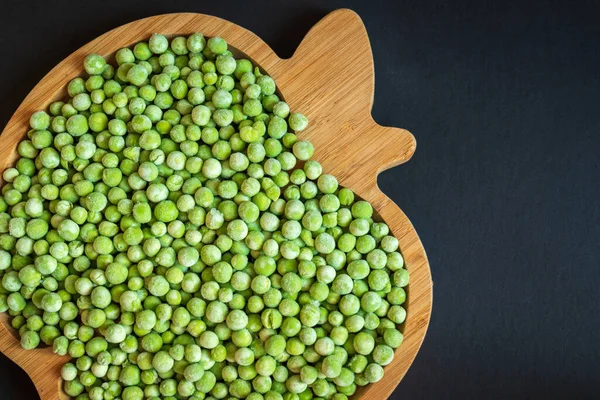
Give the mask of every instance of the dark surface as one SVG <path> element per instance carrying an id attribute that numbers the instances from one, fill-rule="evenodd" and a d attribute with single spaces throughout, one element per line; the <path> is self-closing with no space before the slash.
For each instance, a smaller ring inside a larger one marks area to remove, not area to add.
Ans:
<path id="1" fill-rule="evenodd" d="M 107 1 L 98 2 L 46 1 L 36 5 L 3 1 L 0 17 L 0 46 L 3 56 L 0 65 L 0 127 L 4 125 L 26 94 L 48 70 L 77 48 L 111 28 L 142 17 L 168 12 L 193 11 L 216 15 L 242 25 L 262 37 L 280 56 L 290 56 L 307 30 L 329 11 L 343 6 L 355 9 L 365 22 L 373 46 L 376 74 L 374 117 L 381 124 L 408 128 L 420 144 L 411 162 L 379 175 L 379 185 L 413 221 L 428 252 L 435 284 L 433 315 L 427 338 L 413 366 L 392 397 L 396 399 L 575 399 L 600 397 L 598 333 L 600 329 L 598 270 L 599 205 L 600 81 L 598 2 L 511 2 L 327 1 L 279 1 L 225 2 Z M 0 355 L 0 398 L 5 400 L 38 398 L 26 374 Z"/>

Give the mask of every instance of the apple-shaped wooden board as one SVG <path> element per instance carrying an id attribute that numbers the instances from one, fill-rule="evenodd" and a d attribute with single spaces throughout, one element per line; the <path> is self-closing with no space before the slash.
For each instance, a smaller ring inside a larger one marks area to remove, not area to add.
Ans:
<path id="1" fill-rule="evenodd" d="M 36 111 L 46 109 L 51 102 L 66 98 L 66 86 L 70 80 L 83 74 L 82 62 L 87 54 L 98 53 L 112 61 L 118 48 L 131 46 L 157 32 L 172 36 L 201 32 L 206 36 L 220 36 L 273 77 L 281 94 L 292 110 L 304 113 L 311 121 L 307 130 L 300 132 L 299 137 L 311 141 L 315 148 L 314 158 L 322 164 L 325 172 L 335 175 L 343 186 L 350 188 L 362 198 L 369 201 L 397 238 L 410 276 L 406 306 L 407 318 L 402 328 L 405 338 L 403 343 L 396 351 L 394 361 L 385 368 L 384 378 L 377 383 L 359 389 L 353 399 L 386 399 L 402 379 L 418 352 L 428 326 L 432 304 L 432 282 L 427 257 L 417 233 L 404 213 L 377 186 L 377 176 L 379 172 L 405 162 L 413 155 L 416 145 L 413 135 L 406 130 L 379 126 L 371 116 L 374 92 L 374 73 L 372 52 L 365 28 L 359 16 L 351 10 L 341 9 L 329 14 L 309 31 L 291 59 L 280 59 L 269 46 L 253 33 L 235 24 L 219 18 L 202 14 L 178 13 L 150 17 L 121 26 L 101 36 L 79 49 L 59 64 L 37 84 L 11 118 L 0 137 L 0 162 L 5 170 L 17 160 L 17 144 L 26 134 L 30 115 Z M 36 387 L 42 400 L 68 399 L 61 389 L 60 368 L 69 358 L 54 355 L 50 348 L 26 351 L 21 348 L 16 333 L 10 326 L 8 314 L 0 316 L 0 350 L 28 373 Z"/>

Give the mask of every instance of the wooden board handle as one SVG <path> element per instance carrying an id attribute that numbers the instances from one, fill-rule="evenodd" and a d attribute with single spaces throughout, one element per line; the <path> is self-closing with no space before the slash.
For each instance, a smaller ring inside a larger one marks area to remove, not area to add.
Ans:
<path id="1" fill-rule="evenodd" d="M 328 14 L 311 29 L 301 43 L 291 59 L 278 61 L 272 72 L 276 82 L 287 82 L 282 88 L 282 94 L 293 109 L 298 110 L 307 115 L 310 121 L 309 128 L 300 135 L 304 139 L 308 139 L 316 146 L 315 158 L 321 161 L 327 172 L 336 175 L 345 186 L 354 188 L 368 183 L 369 188 L 376 189 L 376 175 L 383 170 L 407 161 L 415 152 L 416 142 L 411 133 L 403 129 L 383 127 L 377 124 L 371 116 L 374 94 L 374 69 L 371 47 L 363 22 L 353 10 L 341 9 Z"/>

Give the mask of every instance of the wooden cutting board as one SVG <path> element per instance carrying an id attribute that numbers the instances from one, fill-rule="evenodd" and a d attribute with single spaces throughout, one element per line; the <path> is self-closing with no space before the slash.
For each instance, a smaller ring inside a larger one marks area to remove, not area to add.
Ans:
<path id="1" fill-rule="evenodd" d="M 5 163 L 0 170 L 10 167 L 17 158 L 16 146 L 29 129 L 28 120 L 33 112 L 44 109 L 53 101 L 66 98 L 66 83 L 83 73 L 82 61 L 90 53 L 101 54 L 110 60 L 115 51 L 147 39 L 155 32 L 174 36 L 201 32 L 206 36 L 220 36 L 227 40 L 231 47 L 238 49 L 273 77 L 283 97 L 293 110 L 304 113 L 310 120 L 309 128 L 299 134 L 300 138 L 310 140 L 316 148 L 314 158 L 322 164 L 325 172 L 335 175 L 343 186 L 350 188 L 364 199 L 369 201 L 397 238 L 411 277 L 406 304 L 407 318 L 402 328 L 405 336 L 404 343 L 398 348 L 393 362 L 385 368 L 384 378 L 379 382 L 360 389 L 352 398 L 381 400 L 388 397 L 406 373 L 421 345 L 428 326 L 432 304 L 432 282 L 427 257 L 415 229 L 402 211 L 377 186 L 377 175 L 382 171 L 405 162 L 413 155 L 416 145 L 413 135 L 405 129 L 378 126 L 371 116 L 374 92 L 374 75 L 373 58 L 367 33 L 359 16 L 351 10 L 341 9 L 329 14 L 309 31 L 291 59 L 281 59 L 256 35 L 233 23 L 213 16 L 188 13 L 167 14 L 142 19 L 117 28 L 99 37 L 76 51 L 47 74 L 25 99 L 8 123 L 0 138 L 0 163 Z M 67 399 L 61 391 L 60 368 L 69 358 L 55 356 L 50 348 L 26 351 L 21 348 L 6 313 L 0 316 L 0 351 L 10 358 L 29 374 L 43 400 Z"/>

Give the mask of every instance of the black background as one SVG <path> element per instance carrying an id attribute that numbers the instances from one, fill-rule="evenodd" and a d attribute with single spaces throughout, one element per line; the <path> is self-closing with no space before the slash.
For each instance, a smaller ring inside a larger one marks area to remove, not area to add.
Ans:
<path id="1" fill-rule="evenodd" d="M 434 280 L 434 308 L 428 335 L 411 369 L 393 394 L 393 399 L 576 399 L 600 397 L 599 241 L 600 125 L 600 31 L 598 2 L 426 1 L 198 1 L 47 1 L 36 3 L 4 1 L 0 10 L 0 127 L 6 123 L 22 99 L 46 72 L 77 48 L 110 29 L 139 18 L 165 12 L 192 11 L 216 15 L 242 25 L 262 37 L 281 56 L 290 56 L 308 29 L 331 10 L 342 7 L 354 8 L 364 20 L 373 47 L 376 75 L 374 117 L 380 124 L 407 128 L 415 134 L 419 145 L 411 162 L 379 175 L 379 186 L 405 211 L 418 231 L 428 253 Z M 0 399 L 34 399 L 38 398 L 25 373 L 0 355 Z"/>

